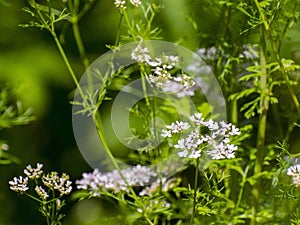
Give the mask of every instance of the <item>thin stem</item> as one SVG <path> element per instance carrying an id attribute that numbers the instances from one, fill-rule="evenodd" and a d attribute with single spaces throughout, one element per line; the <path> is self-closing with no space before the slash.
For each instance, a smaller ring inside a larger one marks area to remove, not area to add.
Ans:
<path id="1" fill-rule="evenodd" d="M 123 14 L 121 12 L 119 21 L 118 25 L 117 34 L 116 35 L 115 46 L 118 46 L 120 41 L 121 26 L 123 18 Z"/>
<path id="2" fill-rule="evenodd" d="M 61 45 L 59 40 L 55 32 L 51 30 L 50 32 L 53 37 L 57 47 L 69 72 L 78 90 L 80 95 L 81 95 L 82 99 L 85 100 L 85 96 L 79 84 L 78 80 L 66 55 L 62 46 Z"/>
<path id="3" fill-rule="evenodd" d="M 281 72 L 285 81 L 295 106 L 297 110 L 298 114 L 300 114 L 300 105 L 296 95 L 290 83 L 290 81 L 286 70 L 285 69 L 283 64 L 279 55 L 279 50 L 274 41 L 272 35 L 270 31 L 270 27 L 267 20 L 262 8 L 260 6 L 258 0 L 254 0 L 255 3 L 258 10 L 264 26 L 267 37 L 269 40 L 273 53 L 278 64 Z"/>
<path id="4" fill-rule="evenodd" d="M 249 168 L 249 167 L 248 165 L 245 169 L 244 173 L 242 175 L 242 180 L 240 189 L 237 200 L 235 207 L 234 214 L 236 213 L 240 205 L 242 198 L 244 190 L 245 185 L 247 181 L 247 176 Z"/>
<path id="5" fill-rule="evenodd" d="M 125 9 L 122 9 L 122 15 L 124 15 L 125 20 L 130 31 L 132 37 L 134 41 L 137 41 L 137 39 L 134 34 L 134 29 L 131 25 L 131 22 Z"/>
<path id="6" fill-rule="evenodd" d="M 194 218 L 196 213 L 196 209 L 197 197 L 198 181 L 199 171 L 199 160 L 201 159 L 197 158 L 196 163 L 195 178 L 194 189 L 193 204 L 193 210 L 192 215 L 190 221 L 190 225 L 194 224 L 193 223 Z"/>
<path id="7" fill-rule="evenodd" d="M 85 69 L 86 71 L 88 68 L 90 63 L 89 60 L 86 55 L 84 45 L 81 36 L 78 24 L 78 18 L 79 17 L 76 16 L 72 17 L 72 26 L 75 40 L 79 53 Z"/>
<path id="8" fill-rule="evenodd" d="M 270 33 L 268 33 L 269 42 L 270 42 L 273 52 L 274 55 L 277 62 L 280 67 L 281 72 L 285 80 L 289 91 L 295 106 L 298 113 L 299 115 L 300 113 L 300 105 L 297 97 L 290 83 L 290 80 L 288 76 L 287 71 L 286 71 L 279 55 L 277 47 L 276 48 L 275 43 Z"/>
<path id="9" fill-rule="evenodd" d="M 260 45 L 261 43 L 260 60 L 261 67 L 260 88 L 260 94 L 261 92 L 260 101 L 260 109 L 261 111 L 259 116 L 258 129 L 256 148 L 257 148 L 255 165 L 254 168 L 254 174 L 257 178 L 256 182 L 254 185 L 252 195 L 253 193 L 253 199 L 252 214 L 251 225 L 256 225 L 256 217 L 259 210 L 260 189 L 260 185 L 261 181 L 258 177 L 262 170 L 265 141 L 266 131 L 267 117 L 267 113 L 269 108 L 268 87 L 267 79 L 266 56 L 266 47 L 265 32 L 265 28 L 261 26 Z"/>
<path id="10" fill-rule="evenodd" d="M 55 211 L 56 207 L 55 201 L 53 201 L 52 203 L 51 218 L 52 223 L 51 221 L 51 223 L 55 224 L 54 223 L 56 220 L 56 209 Z M 53 189 L 52 192 L 53 200 L 55 197 L 55 192 Z"/>
<path id="11" fill-rule="evenodd" d="M 112 153 L 106 141 L 105 134 L 104 136 L 103 129 L 102 120 L 100 115 L 101 114 L 97 112 L 93 115 L 93 119 L 97 129 L 97 132 L 102 143 L 106 151 L 114 166 L 117 170 L 124 181 L 129 190 L 135 199 L 136 201 L 138 198 L 136 194 L 132 188 L 128 183 L 121 170 Z"/>
<path id="12" fill-rule="evenodd" d="M 152 223 L 152 222 L 148 217 L 144 215 L 144 216 L 146 220 L 149 224 L 150 225 L 154 225 L 154 223 Z"/>

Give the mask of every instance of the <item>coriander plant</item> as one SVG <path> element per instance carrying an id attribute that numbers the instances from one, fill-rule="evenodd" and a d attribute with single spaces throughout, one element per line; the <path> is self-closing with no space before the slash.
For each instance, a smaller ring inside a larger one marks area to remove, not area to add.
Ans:
<path id="1" fill-rule="evenodd" d="M 193 35 L 199 39 L 191 54 L 180 45 L 187 38 L 185 33 L 172 45 L 168 41 L 168 27 L 164 22 L 165 11 L 170 4 L 166 1 L 115 0 L 110 3 L 118 13 L 119 19 L 115 29 L 115 41 L 105 46 L 111 50 L 92 63 L 86 49 L 79 22 L 84 16 L 89 14 L 98 2 L 94 0 L 50 0 L 42 1 L 30 0 L 24 9 L 33 19 L 22 27 L 36 27 L 49 32 L 74 82 L 76 90 L 72 101 L 74 134 L 81 152 L 94 171 L 82 173 L 82 178 L 75 181 L 77 189 L 72 195 L 73 201 L 96 198 L 106 202 L 116 211 L 113 215 L 98 219 L 94 224 L 190 224 L 300 224 L 299 201 L 300 172 L 299 153 L 292 149 L 293 139 L 298 136 L 300 112 L 299 99 L 299 56 L 288 56 L 283 52 L 288 40 L 289 31 L 299 28 L 299 1 L 269 0 L 246 2 L 232 0 L 222 1 L 191 0 L 184 2 L 187 22 L 193 30 Z M 27 195 L 40 203 L 40 210 L 49 225 L 61 224 L 60 208 L 66 203 L 60 198 L 71 193 L 72 187 L 68 175 L 55 173 L 43 174 L 42 164 L 37 164 L 37 168 L 27 167 L 24 171 L 26 177 L 15 178 L 9 182 L 11 190 Z M 64 47 L 63 38 L 65 30 L 61 26 L 70 27 L 85 74 L 79 79 Z M 36 195 L 29 194 L 29 182 L 34 183 Z M 94 132 L 97 136 L 88 136 Z"/>

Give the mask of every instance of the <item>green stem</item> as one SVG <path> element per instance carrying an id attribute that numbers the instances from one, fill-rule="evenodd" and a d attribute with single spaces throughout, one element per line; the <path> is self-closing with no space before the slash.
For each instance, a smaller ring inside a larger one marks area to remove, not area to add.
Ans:
<path id="1" fill-rule="evenodd" d="M 277 62 L 280 67 L 281 73 L 282 74 L 285 81 L 291 97 L 297 110 L 298 114 L 300 114 L 300 105 L 297 97 L 290 83 L 290 80 L 279 55 L 277 47 L 276 48 L 275 43 L 270 33 L 268 33 L 268 38 L 272 48 L 273 52 L 274 55 Z"/>
<path id="2" fill-rule="evenodd" d="M 253 199 L 252 214 L 251 225 L 256 225 L 256 220 L 257 214 L 259 210 L 260 188 L 260 184 L 261 182 L 259 176 L 261 174 L 263 163 L 263 159 L 265 142 L 266 130 L 267 118 L 267 114 L 269 107 L 269 101 L 268 94 L 269 96 L 268 90 L 266 60 L 266 47 L 265 32 L 265 28 L 261 26 L 260 45 L 261 43 L 260 60 L 261 67 L 260 88 L 260 112 L 258 124 L 258 130 L 256 148 L 257 148 L 255 165 L 254 168 L 254 175 L 257 179 L 254 185 L 253 190 Z"/>
<path id="3" fill-rule="evenodd" d="M 50 32 L 53 37 L 57 47 L 69 72 L 72 78 L 74 83 L 75 83 L 77 90 L 78 88 L 79 93 L 83 100 L 85 100 L 85 96 L 80 86 L 77 78 L 74 72 L 66 55 L 62 46 L 61 45 L 59 40 L 56 34 L 53 30 L 50 30 Z"/>
<path id="4" fill-rule="evenodd" d="M 198 184 L 199 168 L 199 160 L 201 159 L 197 158 L 196 162 L 195 179 L 194 188 L 193 205 L 193 210 L 189 225 L 193 225 L 193 222 L 196 212 L 197 195 Z"/>
<path id="5" fill-rule="evenodd" d="M 242 173 L 242 178 L 241 185 L 237 200 L 235 207 L 234 214 L 234 216 L 237 211 L 240 205 L 242 198 L 246 182 L 247 182 L 247 176 L 249 168 L 249 166 L 247 166 L 243 174 Z"/>
<path id="6" fill-rule="evenodd" d="M 115 46 L 118 46 L 120 41 L 121 27 L 122 22 L 123 18 L 123 14 L 121 12 L 119 21 L 118 25 L 117 34 L 116 35 Z"/>
<path id="7" fill-rule="evenodd" d="M 81 36 L 78 24 L 78 18 L 77 16 L 73 16 L 72 19 L 72 26 L 75 40 L 80 56 L 85 69 L 86 70 L 88 69 L 90 62 L 89 64 L 89 60 L 86 55 L 85 50 Z"/>
<path id="8" fill-rule="evenodd" d="M 114 166 L 117 170 L 124 181 L 126 185 L 131 193 L 135 200 L 139 199 L 138 198 L 136 194 L 132 188 L 128 183 L 121 170 L 112 153 L 106 141 L 105 134 L 104 136 L 103 130 L 102 119 L 99 112 L 96 112 L 93 116 L 94 124 L 96 125 L 97 131 L 97 132 L 105 150 L 112 162 Z"/>
<path id="9" fill-rule="evenodd" d="M 270 30 L 270 27 L 267 20 L 262 8 L 260 6 L 258 0 L 254 0 L 255 3 L 258 10 L 264 26 L 266 35 L 267 35 L 269 41 L 274 55 L 276 60 L 280 68 L 280 70 L 285 81 L 289 91 L 292 99 L 297 110 L 298 114 L 300 114 L 300 105 L 296 95 L 290 83 L 290 81 L 286 70 L 285 69 L 283 64 L 279 55 L 279 50 L 274 41 Z"/>
<path id="10" fill-rule="evenodd" d="M 145 214 L 144 216 L 146 220 L 149 224 L 150 225 L 154 225 L 154 223 L 152 223 L 152 222 Z"/>
<path id="11" fill-rule="evenodd" d="M 137 39 L 134 34 L 134 29 L 131 25 L 131 23 L 127 13 L 126 9 L 122 9 L 122 16 L 123 14 L 128 27 L 133 40 L 136 41 L 137 41 Z"/>

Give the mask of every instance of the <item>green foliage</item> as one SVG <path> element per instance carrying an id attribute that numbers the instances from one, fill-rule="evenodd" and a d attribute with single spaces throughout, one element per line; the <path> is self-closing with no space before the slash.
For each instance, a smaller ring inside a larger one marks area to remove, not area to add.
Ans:
<path id="1" fill-rule="evenodd" d="M 32 109 L 23 110 L 22 103 L 19 101 L 16 102 L 16 106 L 10 105 L 11 99 L 10 100 L 11 97 L 7 90 L 3 89 L 5 90 L 1 90 L 0 95 L 0 129 L 9 128 L 19 125 L 24 125 L 30 123 L 34 118 L 32 115 Z"/>
<path id="2" fill-rule="evenodd" d="M 96 195 L 88 191 L 78 191 L 73 194 L 73 200 L 84 200 L 96 197 L 109 202 L 111 208 L 116 209 L 116 213 L 107 217 L 99 218 L 93 222 L 85 222 L 74 224 L 177 224 L 300 224 L 299 202 L 300 192 L 294 180 L 287 176 L 287 171 L 291 166 L 299 164 L 300 152 L 292 153 L 292 147 L 299 151 L 299 144 L 294 141 L 298 138 L 300 113 L 299 94 L 299 76 L 300 72 L 298 41 L 299 2 L 291 0 L 281 1 L 268 0 L 245 2 L 230 0 L 225 1 L 207 0 L 170 3 L 166 1 L 143 2 L 137 6 L 127 0 L 124 6 L 114 10 L 118 13 L 119 24 L 115 24 L 115 39 L 106 44 L 107 48 L 117 51 L 122 44 L 136 41 L 166 39 L 167 33 L 174 34 L 179 32 L 173 29 L 176 20 L 183 17 L 177 12 L 166 16 L 166 12 L 173 12 L 167 5 L 184 6 L 181 11 L 188 11 L 185 22 L 192 27 L 177 27 L 187 32 L 173 38 L 179 43 L 190 40 L 189 46 L 197 46 L 203 53 L 203 57 L 214 73 L 222 87 L 227 105 L 228 120 L 240 129 L 243 134 L 231 142 L 239 146 L 235 159 L 212 160 L 203 165 L 198 160 L 189 160 L 184 169 L 177 174 L 164 180 L 161 173 L 155 187 L 147 186 L 151 191 L 151 195 L 139 195 L 142 187 L 129 187 L 127 191 L 117 192 L 110 190 L 101 190 Z M 94 57 L 87 54 L 84 39 L 89 36 L 80 32 L 86 23 L 80 27 L 78 22 L 84 19 L 84 15 L 92 14 L 95 1 L 40 1 L 30 0 L 24 10 L 32 20 L 21 27 L 37 27 L 50 33 L 83 101 L 70 102 L 80 108 L 77 113 L 92 117 L 101 140 L 115 168 L 126 182 L 108 143 L 117 138 L 106 131 L 104 112 L 110 110 L 110 103 L 123 87 L 138 77 L 145 81 L 151 70 L 141 62 L 114 72 L 113 65 L 109 65 L 114 73 L 102 74 L 98 71 L 89 71 L 90 60 Z M 166 100 L 147 97 L 147 88 L 143 87 L 144 100 L 139 102 L 129 109 L 130 115 L 129 121 L 132 135 L 127 136 L 126 141 L 131 144 L 135 138 L 146 139 L 144 147 L 137 147 L 135 152 L 125 148 L 126 154 L 122 160 L 134 164 L 151 164 L 169 156 L 178 140 L 180 135 L 170 138 L 169 142 L 163 141 L 157 148 L 152 145 L 157 140 L 165 126 L 179 119 L 175 108 Z M 24 110 L 20 101 L 12 105 L 8 92 L 4 89 L 0 94 L 0 129 L 9 128 L 31 122 L 33 118 L 30 109 Z M 83 70 L 96 76 L 101 82 L 99 91 L 94 91 L 92 86 L 83 91 L 78 83 L 76 71 L 67 52 L 71 47 L 67 48 L 63 44 L 68 33 L 68 27 L 72 27 L 72 40 L 76 46 Z M 191 97 L 197 104 L 197 109 L 206 118 L 210 118 L 211 109 L 205 98 Z M 7 154 L 7 146 L 5 141 L 0 141 L 0 164 L 8 163 L 18 160 Z M 183 117 L 188 118 L 191 107 L 185 99 L 177 101 L 183 110 Z M 41 212 L 47 219 L 56 206 L 41 204 Z M 92 19 L 87 22 L 96 27 L 98 20 Z M 155 120 L 156 116 L 162 118 L 165 124 Z M 61 224 L 61 217 L 57 217 L 55 224 Z M 173 69 L 170 73 L 174 77 L 178 71 Z M 293 50 L 288 49 L 289 45 L 293 46 Z M 6 5 L 6 0 L 0 3 Z"/>
<path id="3" fill-rule="evenodd" d="M 15 126 L 21 125 L 25 125 L 29 123 L 34 120 L 34 116 L 32 114 L 32 109 L 30 109 L 24 110 L 20 101 L 17 101 L 14 106 L 13 104 L 13 100 L 11 92 L 7 89 L 4 89 L 0 90 L 0 130 L 14 127 Z M 7 152 L 9 148 L 5 140 L 0 140 L 0 164 L 9 164 L 15 162 L 15 163 L 19 163 L 19 159 L 12 155 Z"/>

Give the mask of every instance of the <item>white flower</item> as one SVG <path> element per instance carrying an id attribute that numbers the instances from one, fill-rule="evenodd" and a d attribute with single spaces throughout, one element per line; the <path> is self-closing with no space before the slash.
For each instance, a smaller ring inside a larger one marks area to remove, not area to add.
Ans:
<path id="1" fill-rule="evenodd" d="M 190 115 L 190 120 L 195 123 L 197 124 L 195 125 L 200 125 L 204 123 L 204 118 L 202 117 L 202 113 L 197 113 L 193 114 L 191 117 Z"/>
<path id="2" fill-rule="evenodd" d="M 24 168 L 24 173 L 26 174 L 28 178 L 33 179 L 37 179 L 41 176 L 43 172 L 42 170 L 43 164 L 37 163 L 37 167 L 36 168 L 32 168 L 32 166 L 30 165 L 27 166 L 25 170 Z"/>
<path id="3" fill-rule="evenodd" d="M 139 0 L 130 0 L 130 3 L 135 6 L 138 7 L 141 3 L 141 1 Z"/>
<path id="4" fill-rule="evenodd" d="M 298 165 L 293 165 L 289 167 L 287 171 L 287 175 L 292 176 L 292 179 L 295 186 L 298 187 L 300 186 L 300 164 L 296 164 Z"/>
<path id="5" fill-rule="evenodd" d="M 40 186 L 36 186 L 35 189 L 36 193 L 44 200 L 46 200 L 49 196 L 47 192 Z"/>
<path id="6" fill-rule="evenodd" d="M 46 186 L 53 190 L 58 190 L 62 196 L 70 193 L 72 190 L 72 185 L 71 187 L 72 182 L 69 180 L 69 176 L 67 174 L 63 173 L 61 177 L 59 176 L 57 172 L 51 172 L 51 173 L 44 176 L 42 180 L 45 186 Z"/>
<path id="7" fill-rule="evenodd" d="M 223 142 L 217 143 L 217 142 L 213 145 L 212 146 L 213 150 L 211 150 L 207 151 L 208 155 L 209 155 L 213 158 L 211 159 L 223 159 L 228 158 L 226 159 L 234 158 L 235 156 L 234 152 L 238 149 L 238 147 L 232 144 L 227 144 Z"/>
<path id="8" fill-rule="evenodd" d="M 62 174 L 62 176 L 56 181 L 55 182 L 54 190 L 55 189 L 59 191 L 61 195 L 65 195 L 70 194 L 72 190 L 72 185 L 71 187 L 72 181 L 69 180 L 69 176 L 66 174 Z"/>
<path id="9" fill-rule="evenodd" d="M 187 96 L 194 96 L 195 93 L 193 89 L 191 88 L 186 89 L 181 83 L 174 81 L 175 77 L 173 80 L 168 80 L 163 84 L 162 85 L 162 90 L 163 92 L 167 92 L 176 93 L 177 97 L 180 98 Z"/>
<path id="10" fill-rule="evenodd" d="M 140 45 L 138 45 L 131 54 L 131 58 L 137 62 L 142 63 L 149 63 L 151 59 L 151 57 L 148 53 L 148 48 L 142 48 L 142 46 Z"/>
<path id="11" fill-rule="evenodd" d="M 30 188 L 26 185 L 28 184 L 28 177 L 23 178 L 21 175 L 19 178 L 15 177 L 14 176 L 13 180 L 9 181 L 10 187 L 10 189 L 16 192 L 20 192 L 18 193 L 22 194 L 28 190 Z"/>
<path id="12" fill-rule="evenodd" d="M 190 124 L 186 122 L 179 121 L 175 121 L 177 122 L 170 124 L 172 125 L 168 125 L 165 127 L 169 129 L 170 130 L 171 130 L 172 133 L 178 133 L 182 131 L 182 130 L 186 130 L 190 128 Z"/>
<path id="13" fill-rule="evenodd" d="M 151 178 L 157 176 L 155 175 L 157 174 L 150 170 L 150 168 L 146 166 L 137 165 L 135 166 L 122 171 L 123 174 L 127 181 L 130 186 L 143 186 L 149 182 Z"/>
<path id="14" fill-rule="evenodd" d="M 114 3 L 117 8 L 121 8 L 125 9 L 126 8 L 125 4 L 126 6 L 126 1 L 124 0 L 115 0 Z"/>
<path id="15" fill-rule="evenodd" d="M 232 124 L 231 131 L 230 130 L 229 135 L 240 135 L 241 133 L 238 128 L 237 128 L 233 125 Z"/>
<path id="16" fill-rule="evenodd" d="M 172 134 L 171 130 L 162 130 L 162 132 L 161 136 L 165 138 L 166 137 L 171 137 L 172 135 Z"/>
<path id="17" fill-rule="evenodd" d="M 57 180 L 59 180 L 59 177 L 57 172 L 51 172 L 50 174 L 44 175 L 42 178 L 42 182 L 43 180 L 44 185 L 52 189 L 54 189 L 55 185 L 56 187 Z"/>
<path id="18" fill-rule="evenodd" d="M 189 153 L 189 158 L 193 158 L 196 159 L 200 157 L 201 155 L 201 150 L 196 150 L 198 151 L 193 150 L 191 153 L 190 155 Z"/>
<path id="19" fill-rule="evenodd" d="M 211 119 L 207 122 L 204 122 L 204 125 L 208 127 L 208 129 L 212 131 L 220 129 L 219 128 L 219 127 L 218 123 L 214 121 Z"/>
<path id="20" fill-rule="evenodd" d="M 182 158 L 186 158 L 188 155 L 188 151 L 189 150 L 185 149 L 182 151 L 177 153 L 178 156 Z"/>
<path id="21" fill-rule="evenodd" d="M 240 134 L 240 130 L 230 123 L 227 123 L 223 121 L 219 122 L 214 121 L 211 119 L 206 122 L 203 117 L 201 113 L 196 113 L 190 116 L 191 124 L 186 122 L 178 121 L 166 126 L 167 130 L 163 130 L 162 135 L 164 137 L 172 137 L 172 134 L 181 132 L 181 131 L 185 130 L 189 130 L 187 135 L 186 137 L 179 140 L 173 147 L 182 151 L 177 153 L 179 157 L 195 158 L 199 158 L 201 156 L 201 152 L 206 149 L 207 154 L 211 156 L 213 160 L 214 159 L 229 159 L 235 157 L 235 153 L 238 148 L 236 145 L 229 143 L 231 142 L 230 137 L 236 135 Z M 209 132 L 202 135 L 200 132 L 202 127 L 208 128 Z M 192 130 L 188 129 L 191 127 L 195 128 Z M 194 125 L 192 126 L 192 122 Z"/>
<path id="22" fill-rule="evenodd" d="M 82 174 L 83 178 L 81 180 L 77 180 L 76 182 L 78 190 L 79 189 L 87 189 L 98 190 L 99 187 L 104 185 L 105 181 L 106 181 L 106 177 L 101 174 L 98 169 L 96 169 L 91 173 L 84 173 Z"/>
<path id="23" fill-rule="evenodd" d="M 121 172 L 127 183 L 123 179 L 119 172 L 115 170 L 105 173 L 100 173 L 98 169 L 95 169 L 93 173 L 84 173 L 81 180 L 76 181 L 77 187 L 78 189 L 82 189 L 89 190 L 91 194 L 96 195 L 100 195 L 99 193 L 102 191 L 106 191 L 111 190 L 117 193 L 122 191 L 129 192 L 129 189 L 127 185 L 134 186 L 141 186 L 145 185 L 149 182 L 151 178 L 157 175 L 146 166 L 136 165 L 136 166 L 122 170 Z"/>
<path id="24" fill-rule="evenodd" d="M 291 166 L 290 166 L 287 171 L 287 175 L 293 176 L 298 175 L 300 175 L 300 164 L 295 165 Z"/>

